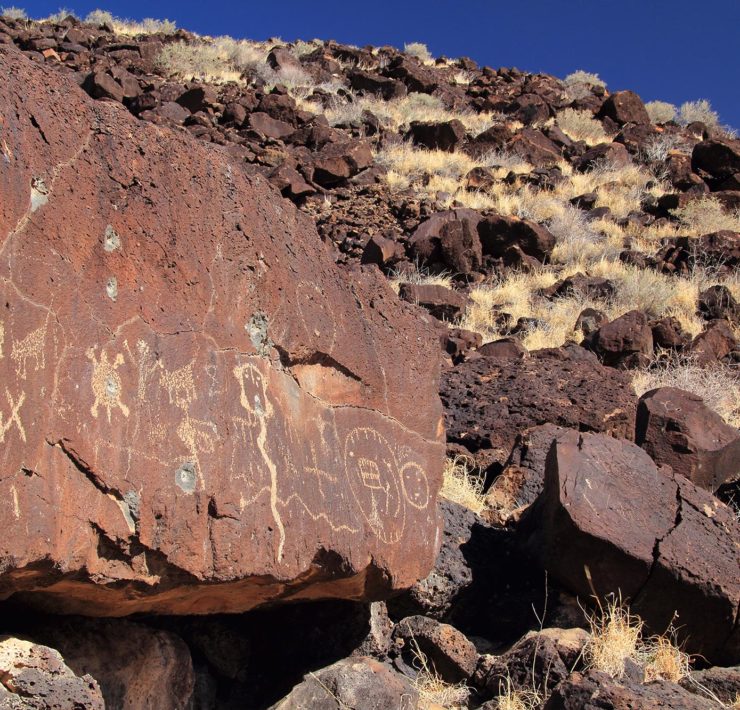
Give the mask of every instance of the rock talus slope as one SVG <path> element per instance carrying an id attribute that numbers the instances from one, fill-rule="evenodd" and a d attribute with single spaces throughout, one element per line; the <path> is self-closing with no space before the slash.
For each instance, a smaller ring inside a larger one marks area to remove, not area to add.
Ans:
<path id="1" fill-rule="evenodd" d="M 378 597 L 413 583 L 431 569 L 440 533 L 435 501 L 441 475 L 443 431 L 432 337 L 375 274 L 358 269 L 347 278 L 333 264 L 309 219 L 299 214 L 261 178 L 249 176 L 225 151 L 136 120 L 119 104 L 90 100 L 77 86 L 7 47 L 0 47 L 0 195 L 0 526 L 0 600 L 17 593 L 27 601 L 85 615 L 121 615 L 136 612 L 198 613 L 245 610 L 275 598 Z"/>

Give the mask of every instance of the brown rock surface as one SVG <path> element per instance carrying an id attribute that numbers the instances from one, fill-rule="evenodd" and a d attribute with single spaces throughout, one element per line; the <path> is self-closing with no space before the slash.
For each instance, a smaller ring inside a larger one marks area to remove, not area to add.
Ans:
<path id="1" fill-rule="evenodd" d="M 0 599 L 19 593 L 26 601 L 89 615 L 120 615 L 143 611 L 182 613 L 244 610 L 277 598 L 378 598 L 427 574 L 435 559 L 439 520 L 434 504 L 441 473 L 443 446 L 433 337 L 380 281 L 380 274 L 357 270 L 348 280 L 331 262 L 312 226 L 259 177 L 250 177 L 220 149 L 133 119 L 119 104 L 92 101 L 75 86 L 9 47 L 0 46 L 3 168 L 0 178 L 0 290 L 3 302 L 0 324 L 0 526 Z"/>
<path id="2" fill-rule="evenodd" d="M 740 526 L 726 506 L 669 469 L 659 469 L 642 449 L 631 443 L 602 435 L 572 432 L 556 440 L 547 458 L 544 491 L 522 521 L 522 529 L 534 554 L 539 554 L 549 572 L 565 586 L 585 598 L 619 593 L 645 621 L 651 631 L 661 633 L 673 622 L 677 627 L 688 652 L 702 654 L 706 659 L 736 661 L 739 654 L 737 616 L 740 603 L 739 554 Z"/>
<path id="3" fill-rule="evenodd" d="M 664 387 L 646 392 L 640 399 L 637 410 L 635 442 L 645 450 L 658 465 L 669 465 L 673 471 L 684 476 L 700 487 L 715 491 L 724 483 L 740 477 L 740 431 L 729 425 L 715 412 L 705 405 L 703 400 L 695 394 L 671 387 Z"/>

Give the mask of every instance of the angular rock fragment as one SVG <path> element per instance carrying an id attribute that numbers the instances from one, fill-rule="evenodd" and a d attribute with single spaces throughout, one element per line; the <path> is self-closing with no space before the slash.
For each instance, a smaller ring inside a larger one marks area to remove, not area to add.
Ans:
<path id="1" fill-rule="evenodd" d="M 635 443 L 642 447 L 658 465 L 669 465 L 675 473 L 683 475 L 698 486 L 714 492 L 724 483 L 740 478 L 740 430 L 725 423 L 718 414 L 707 407 L 699 396 L 676 388 L 664 387 L 647 392 L 640 398 L 637 409 Z"/>
<path id="2" fill-rule="evenodd" d="M 366 656 L 342 660 L 326 668 L 310 673 L 284 698 L 273 706 L 270 710 L 304 710 L 308 708 L 319 710 L 343 710 L 350 707 L 356 710 L 384 710 L 388 708 L 399 708 L 415 710 L 419 707 L 419 693 L 406 677 L 393 671 L 389 666 Z"/>
<path id="3" fill-rule="evenodd" d="M 567 588 L 587 599 L 594 595 L 620 595 L 655 633 L 662 633 L 673 623 L 688 652 L 702 654 L 707 660 L 737 662 L 740 652 L 737 616 L 740 605 L 740 525 L 722 503 L 668 468 L 660 469 L 639 446 L 603 435 L 572 432 L 557 440 L 547 456 L 544 491 L 522 520 L 522 531 L 532 552 L 540 556 L 546 569 Z"/>

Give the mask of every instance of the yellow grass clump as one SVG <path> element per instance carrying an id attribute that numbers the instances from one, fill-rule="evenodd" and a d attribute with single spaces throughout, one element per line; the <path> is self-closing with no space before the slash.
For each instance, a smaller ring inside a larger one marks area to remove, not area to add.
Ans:
<path id="1" fill-rule="evenodd" d="M 465 507 L 478 514 L 485 508 L 484 481 L 482 477 L 477 476 L 473 473 L 470 461 L 464 457 L 456 456 L 446 460 L 443 472 L 443 483 L 440 495 L 449 500 Z"/>
<path id="2" fill-rule="evenodd" d="M 592 112 L 584 110 L 577 110 L 570 108 L 566 108 L 556 115 L 555 122 L 567 136 L 576 141 L 582 140 L 589 145 L 595 145 L 610 141 L 610 137 L 606 133 L 601 122 L 595 119 Z"/>
<path id="3" fill-rule="evenodd" d="M 414 681 L 414 686 L 420 695 L 420 708 L 443 708 L 447 710 L 462 710 L 467 707 L 467 702 L 470 690 L 463 682 L 456 684 L 447 683 L 437 672 L 419 646 L 416 640 L 412 638 L 412 645 L 413 663 L 418 673 Z"/>

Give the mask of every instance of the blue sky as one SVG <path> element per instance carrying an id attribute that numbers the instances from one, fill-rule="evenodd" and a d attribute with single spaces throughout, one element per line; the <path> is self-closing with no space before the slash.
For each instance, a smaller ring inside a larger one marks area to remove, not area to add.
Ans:
<path id="1" fill-rule="evenodd" d="M 267 0 L 232 2 L 209 0 L 205 2 L 113 0 L 105 4 L 71 1 L 67 6 L 81 16 L 99 6 L 118 16 L 140 19 L 144 17 L 169 18 L 182 27 L 204 34 L 223 34 L 260 40 L 277 35 L 285 40 L 322 38 L 354 44 L 387 44 L 402 47 L 405 42 L 425 42 L 434 55 L 467 56 L 492 67 L 515 66 L 528 71 L 542 71 L 562 77 L 579 68 L 598 73 L 611 90 L 632 88 L 646 101 L 659 99 L 679 104 L 687 100 L 708 99 L 724 123 L 740 128 L 740 0 L 505 0 L 301 0 Z M 58 11 L 60 2 L 11 0 L 35 17 Z"/>

